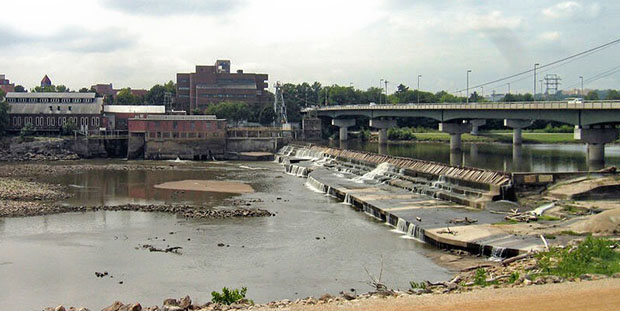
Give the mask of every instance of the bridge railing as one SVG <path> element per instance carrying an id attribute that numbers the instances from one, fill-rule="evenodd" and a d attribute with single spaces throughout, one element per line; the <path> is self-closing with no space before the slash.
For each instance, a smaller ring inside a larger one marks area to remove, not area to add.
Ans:
<path id="1" fill-rule="evenodd" d="M 356 105 L 338 105 L 310 108 L 301 111 L 305 112 L 317 110 L 321 111 L 342 110 L 437 110 L 452 109 L 456 110 L 465 109 L 469 110 L 484 109 L 500 109 L 539 110 L 562 109 L 620 109 L 620 101 L 616 100 L 599 100 L 597 101 L 576 102 L 564 101 L 545 101 L 523 102 L 500 102 L 478 103 L 462 104 L 464 103 L 444 103 L 408 104 Z"/>

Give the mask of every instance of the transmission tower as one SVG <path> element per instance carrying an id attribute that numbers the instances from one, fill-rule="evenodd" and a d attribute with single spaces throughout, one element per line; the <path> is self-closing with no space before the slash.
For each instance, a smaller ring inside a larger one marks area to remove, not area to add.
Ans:
<path id="1" fill-rule="evenodd" d="M 275 121 L 277 126 L 278 125 L 288 123 L 287 116 L 286 107 L 284 101 L 282 87 L 279 81 L 275 84 L 275 91 L 274 110 L 276 117 Z"/>
<path id="2" fill-rule="evenodd" d="M 546 74 L 544 78 L 545 85 L 546 91 L 545 89 L 545 94 L 550 95 L 555 95 L 558 91 L 561 79 L 557 74 Z"/>

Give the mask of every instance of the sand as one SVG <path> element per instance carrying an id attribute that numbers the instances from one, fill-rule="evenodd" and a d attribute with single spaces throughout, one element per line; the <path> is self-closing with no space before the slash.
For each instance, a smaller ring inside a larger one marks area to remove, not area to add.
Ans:
<path id="1" fill-rule="evenodd" d="M 238 194 L 249 193 L 253 193 L 254 189 L 249 185 L 243 183 L 222 181 L 204 180 L 181 180 L 183 181 L 168 182 L 156 185 L 155 188 L 162 189 L 190 191 L 218 192 L 223 193 L 234 193 Z"/>

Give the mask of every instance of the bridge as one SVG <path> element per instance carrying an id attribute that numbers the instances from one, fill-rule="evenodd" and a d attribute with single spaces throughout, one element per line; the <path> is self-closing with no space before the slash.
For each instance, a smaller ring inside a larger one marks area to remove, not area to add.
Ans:
<path id="1" fill-rule="evenodd" d="M 513 145 L 522 145 L 522 129 L 526 128 L 536 120 L 556 121 L 573 125 L 575 129 L 574 135 L 575 139 L 585 142 L 588 147 L 588 160 L 592 163 L 604 163 L 604 145 L 617 140 L 619 132 L 615 125 L 620 124 L 620 101 L 546 101 L 544 102 L 511 102 L 456 104 L 451 103 L 362 105 L 351 105 L 329 106 L 304 109 L 303 113 L 315 113 L 320 117 L 332 117 L 332 125 L 340 128 L 340 140 L 345 141 L 348 135 L 348 128 L 355 125 L 355 117 L 364 116 L 370 119 L 370 127 L 379 129 L 379 145 L 387 144 L 387 128 L 396 127 L 396 117 L 425 117 L 439 121 L 439 130 L 450 134 L 450 144 L 451 150 L 461 150 L 461 134 L 469 132 L 477 135 L 478 127 L 486 124 L 486 120 L 495 119 L 502 119 L 506 127 L 513 129 Z"/>

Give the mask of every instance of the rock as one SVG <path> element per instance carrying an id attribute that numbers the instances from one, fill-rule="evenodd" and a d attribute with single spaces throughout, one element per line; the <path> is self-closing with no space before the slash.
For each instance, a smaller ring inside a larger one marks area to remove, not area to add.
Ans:
<path id="1" fill-rule="evenodd" d="M 102 311 L 119 311 L 122 306 L 123 308 L 123 303 L 119 302 L 121 301 L 116 301 L 111 305 L 101 310 Z"/>
<path id="2" fill-rule="evenodd" d="M 319 301 L 321 301 L 325 302 L 333 298 L 334 297 L 329 294 L 326 294 L 322 295 L 319 299 Z"/>
<path id="3" fill-rule="evenodd" d="M 620 272 L 614 274 L 613 273 L 612 278 L 620 278 Z"/>
<path id="4" fill-rule="evenodd" d="M 181 299 L 178 306 L 182 308 L 182 309 L 186 309 L 190 307 L 192 303 L 192 301 L 190 297 L 188 296 L 186 296 L 182 298 Z"/>
<path id="5" fill-rule="evenodd" d="M 55 309 L 54 307 L 54 311 L 66 311 L 65 307 L 62 305 L 57 306 Z"/>
<path id="6" fill-rule="evenodd" d="M 532 284 L 532 281 L 529 279 L 525 278 L 523 281 L 523 285 L 528 286 Z"/>
<path id="7" fill-rule="evenodd" d="M 176 299 L 170 298 L 163 300 L 163 306 L 179 306 L 179 302 Z"/>

